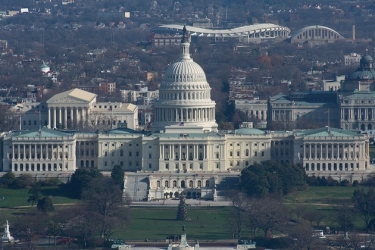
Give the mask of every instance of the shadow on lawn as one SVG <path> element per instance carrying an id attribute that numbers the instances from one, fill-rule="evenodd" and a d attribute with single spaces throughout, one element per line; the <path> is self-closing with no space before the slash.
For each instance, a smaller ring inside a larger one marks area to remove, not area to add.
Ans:
<path id="1" fill-rule="evenodd" d="M 42 195 L 45 196 L 53 196 L 51 197 L 57 196 L 61 197 L 72 198 L 68 191 L 65 188 L 61 187 L 46 187 L 41 190 Z"/>

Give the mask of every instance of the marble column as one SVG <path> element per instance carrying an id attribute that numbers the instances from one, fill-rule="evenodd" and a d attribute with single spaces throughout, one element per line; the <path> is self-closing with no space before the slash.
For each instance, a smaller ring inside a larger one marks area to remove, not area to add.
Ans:
<path id="1" fill-rule="evenodd" d="M 56 108 L 52 108 L 53 112 L 53 127 L 51 128 L 56 128 L 57 127 L 56 114 L 57 111 Z"/>
<path id="2" fill-rule="evenodd" d="M 48 107 L 48 127 L 51 128 L 52 128 L 51 119 L 51 108 Z"/>
<path id="3" fill-rule="evenodd" d="M 58 122 L 59 122 L 57 125 L 63 126 L 62 117 L 62 108 L 60 107 L 58 108 L 59 112 L 59 118 Z"/>

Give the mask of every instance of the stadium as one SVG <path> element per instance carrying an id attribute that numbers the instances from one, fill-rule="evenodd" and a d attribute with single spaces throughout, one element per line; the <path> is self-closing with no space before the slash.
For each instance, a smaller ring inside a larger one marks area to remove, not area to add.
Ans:
<path id="1" fill-rule="evenodd" d="M 259 24 L 243 26 L 231 29 L 210 29 L 200 28 L 192 26 L 186 26 L 186 28 L 189 32 L 192 37 L 206 37 L 215 39 L 215 41 L 219 40 L 223 40 L 233 38 L 237 38 L 241 41 L 244 42 L 252 40 L 273 39 L 278 38 L 288 38 L 290 34 L 290 29 L 286 27 L 278 25 L 267 23 Z M 181 34 L 184 26 L 180 25 L 171 24 L 169 25 L 162 25 L 155 28 L 153 30 L 154 33 L 163 34 L 167 34 L 171 35 L 176 34 Z"/>

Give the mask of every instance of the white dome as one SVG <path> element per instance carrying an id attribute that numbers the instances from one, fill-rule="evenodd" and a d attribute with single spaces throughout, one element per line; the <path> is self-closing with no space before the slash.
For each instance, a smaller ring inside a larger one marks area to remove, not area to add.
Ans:
<path id="1" fill-rule="evenodd" d="M 206 79 L 206 76 L 202 68 L 190 58 L 189 47 L 190 45 L 187 36 L 185 27 L 181 43 L 181 53 L 178 59 L 167 68 L 162 82 L 159 89 L 159 99 L 154 104 L 154 121 L 152 127 L 153 131 L 168 131 L 181 132 L 181 126 L 184 126 L 183 131 L 193 131 L 197 133 L 203 133 L 207 131 L 217 131 L 217 125 L 215 121 L 215 102 L 211 100 L 210 91 L 211 89 Z"/>
<path id="2" fill-rule="evenodd" d="M 206 77 L 205 73 L 201 67 L 191 59 L 189 60 L 179 61 L 174 63 L 170 66 L 168 68 L 165 73 L 164 77 L 163 82 L 206 82 Z"/>

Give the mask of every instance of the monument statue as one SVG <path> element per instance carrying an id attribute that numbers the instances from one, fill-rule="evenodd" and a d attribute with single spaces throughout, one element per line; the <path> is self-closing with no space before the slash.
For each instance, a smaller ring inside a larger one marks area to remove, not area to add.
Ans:
<path id="1" fill-rule="evenodd" d="M 2 242 L 14 242 L 14 237 L 11 236 L 9 229 L 9 224 L 7 220 L 6 223 L 4 226 L 4 233 L 1 239 Z"/>

